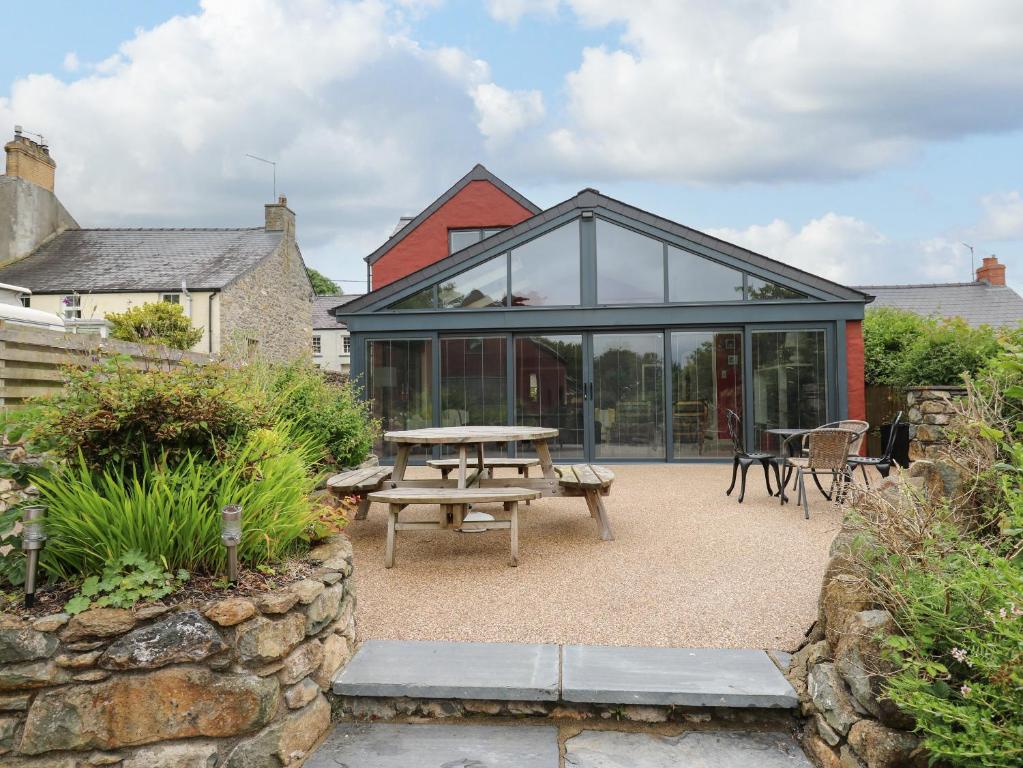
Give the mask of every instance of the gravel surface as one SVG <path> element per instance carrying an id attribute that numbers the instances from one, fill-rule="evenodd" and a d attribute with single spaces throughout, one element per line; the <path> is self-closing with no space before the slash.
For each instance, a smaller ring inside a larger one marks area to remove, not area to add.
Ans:
<path id="1" fill-rule="evenodd" d="M 816 616 L 818 594 L 830 544 L 840 526 L 842 513 L 812 489 L 809 522 L 793 501 L 783 507 L 766 493 L 759 467 L 751 468 L 744 504 L 725 496 L 731 466 L 650 464 L 613 467 L 617 478 L 606 504 L 617 540 L 603 543 L 582 498 L 546 498 L 520 508 L 520 567 L 508 567 L 508 532 L 401 531 L 397 536 L 395 568 L 382 567 L 387 508 L 374 503 L 367 520 L 353 522 L 347 530 L 354 544 L 360 638 L 567 643 L 646 646 L 794 648 Z M 402 519 L 435 519 L 437 507 L 408 507 Z M 437 477 L 435 469 L 411 468 L 410 477 Z M 500 505 L 479 505 L 477 509 L 501 515 Z"/>

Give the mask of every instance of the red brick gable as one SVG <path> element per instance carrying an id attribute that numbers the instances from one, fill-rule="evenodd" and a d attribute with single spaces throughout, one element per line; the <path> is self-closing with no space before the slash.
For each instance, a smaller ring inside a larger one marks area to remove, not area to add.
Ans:
<path id="1" fill-rule="evenodd" d="M 377 289 L 448 256 L 449 242 L 447 233 L 451 229 L 505 227 L 514 225 L 535 214 L 488 180 L 475 180 L 470 182 L 406 235 L 372 265 L 372 289 Z"/>

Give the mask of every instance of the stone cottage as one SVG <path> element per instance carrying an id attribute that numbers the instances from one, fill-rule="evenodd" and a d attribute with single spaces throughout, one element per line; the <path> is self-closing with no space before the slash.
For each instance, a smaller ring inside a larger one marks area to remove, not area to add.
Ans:
<path id="1" fill-rule="evenodd" d="M 216 355 L 231 353 L 280 361 L 308 356 L 312 341 L 312 290 L 296 238 L 296 218 L 284 196 L 265 206 L 263 226 L 247 228 L 120 228 L 81 228 L 54 194 L 55 163 L 43 141 L 35 141 L 18 132 L 6 146 L 7 173 L 0 177 L 0 282 L 26 287 L 32 292 L 21 299 L 24 305 L 59 315 L 71 330 L 93 330 L 103 325 L 105 314 L 156 301 L 177 302 L 203 335 L 192 351 Z"/>

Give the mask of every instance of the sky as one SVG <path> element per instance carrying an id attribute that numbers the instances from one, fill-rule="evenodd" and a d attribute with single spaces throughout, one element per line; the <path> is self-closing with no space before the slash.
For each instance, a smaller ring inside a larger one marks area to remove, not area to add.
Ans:
<path id="1" fill-rule="evenodd" d="M 46 137 L 57 164 L 57 193 L 81 226 L 257 226 L 273 193 L 271 169 L 247 153 L 277 161 L 277 187 L 298 215 L 298 238 L 306 261 L 353 293 L 364 291 L 365 256 L 386 239 L 400 215 L 416 214 L 479 161 L 542 208 L 552 206 L 587 187 L 848 285 L 967 281 L 983 256 L 995 254 L 1007 265 L 1008 283 L 1023 291 L 1023 10 L 1019 0 L 703 0 L 206 0 L 202 1 L 37 0 L 5 7 L 6 39 L 0 49 L 0 138 L 17 124 Z"/>

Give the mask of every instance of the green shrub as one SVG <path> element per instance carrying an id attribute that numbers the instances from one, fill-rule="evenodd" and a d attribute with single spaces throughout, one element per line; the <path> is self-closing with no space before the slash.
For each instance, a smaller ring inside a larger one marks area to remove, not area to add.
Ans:
<path id="1" fill-rule="evenodd" d="M 190 574 L 181 568 L 176 574 L 166 570 L 136 551 L 128 551 L 115 561 L 106 565 L 101 576 L 91 576 L 85 579 L 77 594 L 64 607 L 65 612 L 73 615 L 94 607 L 132 608 L 137 602 L 158 600 L 172 593 L 189 579 Z"/>
<path id="2" fill-rule="evenodd" d="M 231 442 L 248 434 L 252 429 L 269 424 L 240 372 L 214 363 L 203 365 L 186 364 L 169 370 L 136 368 L 128 356 L 111 356 L 86 366 L 70 366 L 66 369 L 67 383 L 62 392 L 8 416 L 9 437 L 16 440 L 24 438 L 35 451 L 52 451 L 65 461 L 76 462 L 81 455 L 88 466 L 96 469 L 120 464 L 139 465 L 146 450 L 153 455 L 163 454 L 170 465 L 187 455 L 210 458 L 223 455 Z"/>
<path id="3" fill-rule="evenodd" d="M 888 307 L 880 307 L 866 310 L 863 327 L 865 362 L 865 380 L 868 385 L 881 385 L 898 386 L 902 383 L 900 367 L 908 349 L 926 331 L 927 319 L 915 313 Z"/>
<path id="4" fill-rule="evenodd" d="M 342 384 L 329 383 L 318 369 L 309 364 L 295 363 L 285 366 L 272 366 L 260 368 L 257 377 L 269 403 L 272 416 L 291 425 L 300 440 L 318 449 L 323 461 L 334 466 L 355 466 L 365 460 L 371 449 L 380 425 L 371 416 L 368 402 L 361 399 L 355 385 L 349 382 Z"/>
<path id="5" fill-rule="evenodd" d="M 314 292 L 317 295 L 337 295 L 341 293 L 341 290 L 337 284 L 313 268 L 307 267 L 306 271 Z"/>
<path id="6" fill-rule="evenodd" d="M 256 430 L 225 459 L 210 461 L 188 452 L 173 462 L 144 454 L 138 465 L 110 465 L 98 470 L 80 459 L 52 477 L 38 480 L 42 503 L 48 504 L 47 527 L 50 536 L 41 558 L 41 567 L 54 578 L 66 580 L 101 572 L 105 566 L 133 550 L 171 570 L 183 568 L 196 573 L 223 573 L 226 554 L 220 540 L 220 509 L 227 504 L 243 504 L 243 536 L 239 551 L 240 562 L 253 566 L 275 561 L 292 551 L 314 523 L 317 514 L 309 498 L 316 479 L 308 472 L 309 450 L 290 447 L 291 439 L 279 430 Z"/>
<path id="7" fill-rule="evenodd" d="M 161 301 L 132 307 L 122 313 L 108 313 L 105 317 L 111 324 L 110 336 L 115 339 L 132 342 L 163 345 L 180 350 L 189 350 L 203 338 L 203 329 L 192 327 L 190 319 L 185 315 L 181 305 Z"/>

